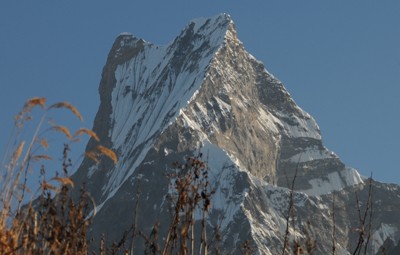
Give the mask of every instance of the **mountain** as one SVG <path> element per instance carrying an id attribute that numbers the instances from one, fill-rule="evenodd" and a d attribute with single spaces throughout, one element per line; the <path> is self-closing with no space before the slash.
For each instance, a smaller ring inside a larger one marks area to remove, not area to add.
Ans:
<path id="1" fill-rule="evenodd" d="M 324 147 L 317 122 L 296 104 L 281 82 L 266 70 L 265 66 L 248 52 L 238 38 L 235 26 L 229 15 L 223 14 L 208 18 L 201 18 L 191 21 L 169 45 L 159 46 L 125 33 L 117 37 L 108 56 L 99 87 L 100 106 L 92 128 L 107 146 L 117 152 L 120 161 L 114 166 L 111 160 L 104 158 L 98 164 L 86 158 L 73 177 L 75 183 L 84 184 L 97 203 L 96 212 L 90 234 L 94 239 L 93 247 L 97 247 L 102 232 L 108 241 L 121 239 L 123 232 L 133 225 L 144 233 L 151 233 L 154 222 L 160 222 L 160 240 L 164 239 L 171 217 L 171 208 L 167 198 L 171 191 L 170 180 L 165 176 L 173 170 L 173 162 L 184 162 L 186 157 L 200 155 L 207 166 L 210 185 L 214 192 L 207 222 L 210 237 L 213 230 L 218 229 L 221 239 L 210 244 L 210 249 L 219 245 L 222 254 L 244 254 L 240 248 L 247 240 L 255 254 L 281 254 L 289 217 L 289 244 L 315 242 L 315 254 L 331 254 L 333 245 L 337 254 L 348 254 L 356 249 L 362 226 L 371 229 L 367 254 L 375 254 L 386 243 L 392 247 L 400 241 L 400 191 L 398 185 L 380 183 L 361 176 L 358 171 L 345 165 L 336 154 Z M 136 241 L 132 247 L 139 255 L 143 250 L 143 242 Z M 367 221 L 360 227 L 360 217 L 368 206 Z M 91 150 L 98 144 L 92 138 L 85 149 Z M 367 240 L 368 230 L 364 229 L 364 239 Z"/>

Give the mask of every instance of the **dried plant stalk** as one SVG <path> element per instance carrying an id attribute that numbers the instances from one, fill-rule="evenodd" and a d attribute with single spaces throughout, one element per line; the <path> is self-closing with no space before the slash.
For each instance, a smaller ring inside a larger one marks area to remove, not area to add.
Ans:
<path id="1" fill-rule="evenodd" d="M 34 107 L 38 105 L 41 106 L 42 109 L 45 109 L 45 106 L 46 98 L 42 97 L 33 97 L 35 98 L 28 99 L 25 104 L 24 106 L 24 110 L 33 108 Z"/>
<path id="2" fill-rule="evenodd" d="M 23 148 L 25 143 L 25 141 L 21 141 L 19 145 L 14 153 L 14 154 L 11 161 L 13 164 L 14 165 L 18 160 L 22 153 Z"/>
<path id="3" fill-rule="evenodd" d="M 39 141 L 39 144 L 45 149 L 47 149 L 49 146 L 48 142 L 45 138 L 41 138 Z"/>
<path id="4" fill-rule="evenodd" d="M 64 133 L 67 137 L 69 139 L 73 138 L 72 137 L 68 128 L 65 128 L 67 127 L 56 125 L 58 126 L 53 126 L 51 129 L 58 132 Z"/>
<path id="5" fill-rule="evenodd" d="M 31 157 L 32 162 L 33 161 L 48 160 L 52 160 L 52 158 L 50 156 L 46 155 L 35 155 Z"/>
<path id="6" fill-rule="evenodd" d="M 49 110 L 55 108 L 65 108 L 69 110 L 76 116 L 81 120 L 79 121 L 83 121 L 83 118 L 79 111 L 78 111 L 76 107 L 71 104 L 67 102 L 59 102 L 54 104 L 49 107 Z"/>
<path id="7" fill-rule="evenodd" d="M 91 159 L 97 163 L 101 162 L 100 161 L 98 157 L 98 153 L 97 153 L 94 151 L 88 151 L 90 152 L 86 152 L 85 155 L 86 157 Z"/>
<path id="8" fill-rule="evenodd" d="M 73 189 L 74 185 L 74 182 L 72 181 L 73 180 L 67 177 L 54 177 L 50 179 L 53 180 L 54 180 L 62 184 L 63 185 L 68 185 L 72 187 Z"/>
<path id="9" fill-rule="evenodd" d="M 113 160 L 114 164 L 117 164 L 118 163 L 118 159 L 114 151 L 112 151 L 112 150 L 101 145 L 98 145 L 96 148 L 97 151 L 102 154 L 108 157 L 112 160 Z"/>
<path id="10" fill-rule="evenodd" d="M 85 128 L 81 128 L 72 136 L 74 137 L 84 134 L 90 135 L 89 136 L 97 141 L 101 141 L 100 140 L 96 133 L 93 131 L 89 129 Z"/>

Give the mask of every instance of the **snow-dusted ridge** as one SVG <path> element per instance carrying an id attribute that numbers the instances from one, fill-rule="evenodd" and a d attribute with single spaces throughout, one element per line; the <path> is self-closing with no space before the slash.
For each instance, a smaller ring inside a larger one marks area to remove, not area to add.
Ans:
<path id="1" fill-rule="evenodd" d="M 232 22 L 229 16 L 225 14 L 221 14 L 209 19 L 197 19 L 192 21 L 182 32 L 180 36 L 168 45 L 158 47 L 146 42 L 143 49 L 135 57 L 120 65 L 116 68 L 115 75 L 116 84 L 112 94 L 112 113 L 110 117 L 113 125 L 109 132 L 113 146 L 121 155 L 134 151 L 141 146 L 148 145 L 141 148 L 140 155 L 144 156 L 151 147 L 153 137 L 167 128 L 181 114 L 181 110 L 194 99 L 203 82 L 207 68 L 217 50 L 224 45 L 225 36 Z M 115 167 L 120 170 L 114 171 L 107 186 L 103 188 L 104 192 L 117 187 L 132 174 L 134 170 L 133 164 L 138 166 L 139 162 L 137 158 L 134 162 L 121 162 Z M 171 68 L 177 60 L 181 65 L 178 71 Z M 189 50 L 189 55 L 185 56 L 186 52 L 179 52 L 183 46 Z M 120 47 L 128 46 L 123 40 Z M 186 42 L 188 36 L 192 39 Z"/>

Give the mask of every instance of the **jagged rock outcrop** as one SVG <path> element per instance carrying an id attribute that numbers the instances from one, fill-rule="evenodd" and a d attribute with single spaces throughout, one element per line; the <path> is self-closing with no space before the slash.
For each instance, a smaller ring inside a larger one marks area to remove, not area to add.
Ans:
<path id="1" fill-rule="evenodd" d="M 295 180 L 293 201 L 295 216 L 290 225 L 290 243 L 296 240 L 305 243 L 308 237 L 316 241 L 316 254 L 332 253 L 332 235 L 335 224 L 336 254 L 349 254 L 357 242 L 359 221 L 354 193 L 359 194 L 359 203 L 364 206 L 368 198 L 368 182 L 356 170 L 346 166 L 335 154 L 324 147 L 318 125 L 312 117 L 297 106 L 281 82 L 266 70 L 264 65 L 247 52 L 237 37 L 236 28 L 229 15 L 222 14 L 211 18 L 202 18 L 191 21 L 176 39 L 166 46 L 158 46 L 128 34 L 121 34 L 114 43 L 104 68 L 99 89 L 101 102 L 94 124 L 94 130 L 106 144 L 117 152 L 120 162 L 115 166 L 105 157 L 98 165 L 86 158 L 73 177 L 78 184 L 83 182 L 96 201 L 97 211 L 90 234 L 94 237 L 94 248 L 103 232 L 108 240 L 116 240 L 135 222 L 137 228 L 149 234 L 154 222 L 160 221 L 160 240 L 165 233 L 170 219 L 170 207 L 166 199 L 169 191 L 169 183 L 165 175 L 170 171 L 172 163 L 201 152 L 208 167 L 211 185 L 215 190 L 207 224 L 210 231 L 218 226 L 222 239 L 219 243 L 222 254 L 243 254 L 239 246 L 249 239 L 255 254 L 281 254 L 286 228 L 291 182 Z M 400 195 L 399 186 L 373 182 L 373 218 L 369 254 L 374 254 L 384 242 L 391 245 L 400 241 L 400 221 L 396 216 L 399 212 Z M 138 252 L 143 250 L 143 243 L 136 241 L 131 249 Z M 95 146 L 96 142 L 92 140 L 88 142 L 87 151 Z"/>

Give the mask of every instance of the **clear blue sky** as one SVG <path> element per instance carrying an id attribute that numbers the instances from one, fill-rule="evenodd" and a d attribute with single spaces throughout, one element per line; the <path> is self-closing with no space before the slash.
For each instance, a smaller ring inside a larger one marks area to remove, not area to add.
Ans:
<path id="1" fill-rule="evenodd" d="M 0 142 L 4 144 L 15 114 L 26 99 L 35 96 L 45 96 L 51 102 L 66 100 L 77 106 L 85 117 L 84 126 L 90 127 L 99 104 L 98 86 L 107 55 L 116 36 L 122 32 L 129 32 L 148 41 L 158 44 L 165 44 L 171 41 L 192 18 L 213 16 L 222 12 L 230 13 L 237 27 L 239 37 L 248 51 L 265 64 L 267 69 L 282 81 L 296 102 L 316 119 L 321 128 L 325 145 L 338 154 L 347 165 L 357 168 L 364 175 L 369 176 L 371 172 L 378 181 L 400 183 L 400 134 L 400 1 L 395 0 L 381 1 L 322 1 L 318 0 L 296 1 L 261 0 L 255 1 L 183 1 L 132 1 L 71 0 L 67 1 L 18 1 L 4 0 L 0 4 Z"/>

